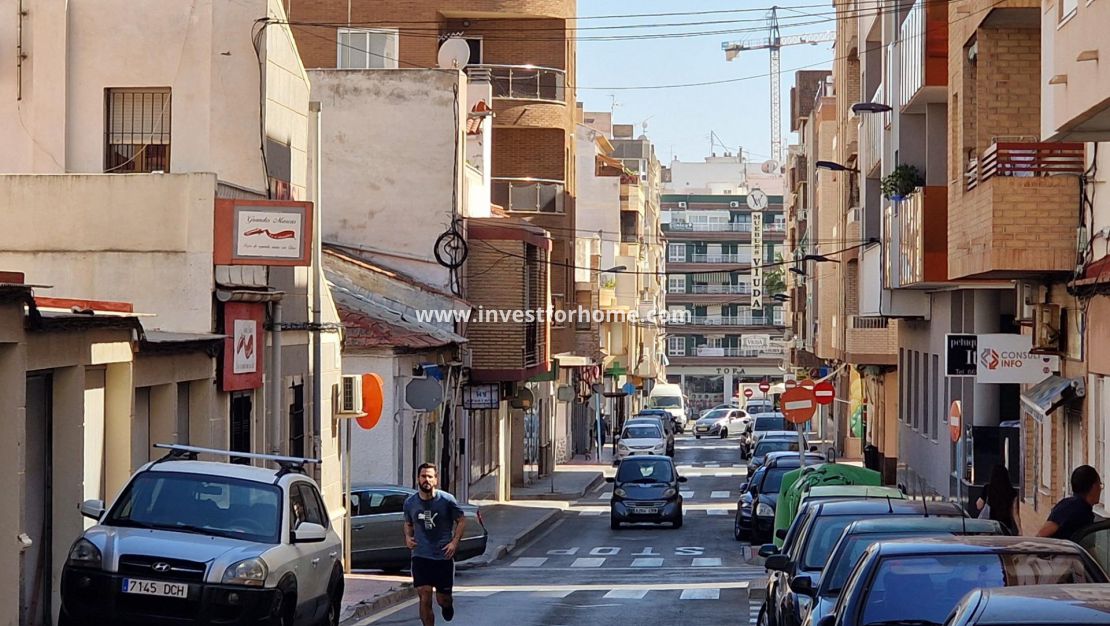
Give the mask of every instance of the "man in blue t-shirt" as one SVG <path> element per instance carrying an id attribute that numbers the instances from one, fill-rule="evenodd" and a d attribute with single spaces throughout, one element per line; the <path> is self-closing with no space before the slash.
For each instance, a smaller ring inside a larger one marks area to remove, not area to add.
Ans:
<path id="1" fill-rule="evenodd" d="M 1093 508 L 1100 501 L 1103 485 L 1101 478 L 1095 469 L 1087 464 L 1074 469 L 1070 479 L 1073 495 L 1061 499 L 1051 511 L 1046 522 L 1036 536 L 1072 540 L 1077 532 L 1094 523 L 1095 519 Z"/>
<path id="2" fill-rule="evenodd" d="M 432 602 L 433 588 L 445 621 L 452 621 L 454 614 L 452 592 L 454 576 L 454 557 L 463 534 L 465 523 L 464 513 L 452 494 L 435 489 L 438 483 L 438 472 L 435 464 L 425 463 L 418 468 L 418 492 L 407 498 L 404 504 L 404 529 L 406 544 L 412 551 L 412 566 L 413 584 L 418 593 L 420 604 L 420 615 L 423 626 L 434 626 L 435 620 Z"/>

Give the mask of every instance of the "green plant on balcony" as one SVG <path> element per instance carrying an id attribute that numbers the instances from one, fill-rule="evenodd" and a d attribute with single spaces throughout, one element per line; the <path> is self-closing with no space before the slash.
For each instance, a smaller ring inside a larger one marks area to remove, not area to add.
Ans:
<path id="1" fill-rule="evenodd" d="M 883 177 L 881 181 L 881 191 L 884 197 L 897 202 L 901 201 L 925 183 L 924 178 L 915 166 L 902 164 L 895 167 L 891 173 Z"/>
<path id="2" fill-rule="evenodd" d="M 599 282 L 600 282 L 600 288 L 605 289 L 615 289 L 617 282 L 617 277 L 613 274 L 601 274 Z"/>

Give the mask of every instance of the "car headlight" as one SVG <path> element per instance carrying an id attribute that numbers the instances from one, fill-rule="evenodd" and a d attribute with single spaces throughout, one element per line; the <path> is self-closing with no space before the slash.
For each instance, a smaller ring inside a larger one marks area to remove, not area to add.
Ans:
<path id="1" fill-rule="evenodd" d="M 621 450 L 628 450 L 628 449 L 627 445 L 622 442 L 620 442 L 617 447 Z"/>
<path id="2" fill-rule="evenodd" d="M 626 492 L 623 488 L 618 488 L 614 490 L 614 495 L 621 498 L 626 497 L 627 493 Z"/>
<path id="3" fill-rule="evenodd" d="M 756 515 L 762 517 L 772 517 L 776 514 L 773 508 L 767 504 L 762 502 L 757 505 L 756 510 Z"/>
<path id="4" fill-rule="evenodd" d="M 661 450 L 665 449 L 665 442 L 660 442 L 653 447 L 657 450 Z"/>
<path id="5" fill-rule="evenodd" d="M 67 565 L 95 568 L 100 568 L 102 565 L 102 555 L 100 550 L 91 542 L 84 538 L 79 538 L 73 545 L 67 557 Z"/>
<path id="6" fill-rule="evenodd" d="M 228 567 L 224 574 L 222 582 L 226 584 L 254 586 L 260 587 L 263 586 L 268 575 L 268 567 L 262 559 L 257 557 L 243 560 L 236 563 Z"/>
<path id="7" fill-rule="evenodd" d="M 668 499 L 675 496 L 677 492 L 675 488 L 667 488 L 663 493 L 663 498 Z"/>

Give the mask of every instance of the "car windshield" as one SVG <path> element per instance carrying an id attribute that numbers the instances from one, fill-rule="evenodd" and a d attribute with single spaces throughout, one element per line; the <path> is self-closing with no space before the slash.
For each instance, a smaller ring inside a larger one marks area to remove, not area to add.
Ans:
<path id="1" fill-rule="evenodd" d="M 797 452 L 799 449 L 799 444 L 797 440 L 763 440 L 755 446 L 754 456 L 766 456 L 769 452 L 790 451 Z"/>
<path id="2" fill-rule="evenodd" d="M 824 568 L 837 542 L 848 525 L 854 521 L 862 519 L 871 519 L 888 516 L 865 515 L 838 515 L 834 516 L 820 516 L 816 519 L 810 532 L 805 540 L 806 544 L 802 562 L 802 568 L 808 570 L 820 570 Z"/>
<path id="3" fill-rule="evenodd" d="M 626 427 L 623 432 L 622 439 L 654 439 L 662 438 L 661 430 L 656 426 L 648 425 L 635 425 Z"/>
<path id="4" fill-rule="evenodd" d="M 681 408 L 682 404 L 682 398 L 675 396 L 656 396 L 652 397 L 649 397 L 647 402 L 648 408 Z"/>
<path id="5" fill-rule="evenodd" d="M 775 416 L 757 416 L 755 419 L 754 430 L 760 431 L 783 430 L 787 430 L 787 422 L 783 417 Z"/>
<path id="6" fill-rule="evenodd" d="M 946 555 L 920 555 L 886 558 L 881 561 L 862 601 L 864 609 L 862 622 L 865 626 L 898 623 L 942 624 L 965 594 L 977 588 L 991 588 L 1040 584 L 1078 584 L 1094 582 L 1079 556 L 1075 554 L 950 554 Z"/>
<path id="7" fill-rule="evenodd" d="M 713 421 L 726 417 L 728 415 L 729 409 L 713 409 L 704 415 L 700 420 Z"/>
<path id="8" fill-rule="evenodd" d="M 162 529 L 213 535 L 264 543 L 279 543 L 282 493 L 279 487 L 269 484 L 217 476 L 172 472 L 147 471 L 140 474 L 129 484 L 104 521 L 104 525 Z"/>
<path id="9" fill-rule="evenodd" d="M 664 459 L 637 458 L 637 459 L 622 462 L 617 473 L 616 482 L 670 482 L 673 478 L 673 471 L 672 464 Z"/>
<path id="10" fill-rule="evenodd" d="M 779 493 L 783 478 L 787 473 L 798 468 L 774 468 L 767 471 L 762 483 L 759 488 L 760 494 Z"/>
<path id="11" fill-rule="evenodd" d="M 918 537 L 925 536 L 941 536 L 952 535 L 948 533 L 918 533 L 910 531 L 896 531 L 885 533 L 876 533 L 856 534 L 844 537 L 836 547 L 838 551 L 831 558 L 824 576 L 822 595 L 834 597 L 838 595 L 859 559 L 867 548 L 873 543 L 889 539 L 895 539 L 910 536 Z"/>

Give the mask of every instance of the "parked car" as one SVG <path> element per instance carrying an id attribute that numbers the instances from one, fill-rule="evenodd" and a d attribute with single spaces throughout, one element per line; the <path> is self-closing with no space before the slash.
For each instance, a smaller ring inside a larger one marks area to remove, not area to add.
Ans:
<path id="1" fill-rule="evenodd" d="M 223 623 L 293 623 L 294 613 L 305 623 L 338 624 L 344 585 L 341 538 L 331 524 L 317 485 L 302 469 L 307 460 L 237 452 L 233 455 L 279 464 L 280 469 L 196 460 L 199 453 L 230 457 L 227 451 L 172 445 L 167 456 L 139 467 L 107 512 L 102 501 L 85 501 L 80 513 L 96 522 L 71 545 L 62 571 L 60 624 L 177 623 L 185 615 L 217 616 Z"/>
<path id="2" fill-rule="evenodd" d="M 639 414 L 625 423 L 625 427 L 641 424 L 647 424 L 658 425 L 663 431 L 666 444 L 665 449 L 665 454 L 669 456 L 674 456 L 675 436 L 675 428 L 672 419 L 666 416 L 648 415 Z"/>
<path id="3" fill-rule="evenodd" d="M 746 430 L 751 419 L 743 409 L 729 408 L 727 409 L 719 409 L 709 412 L 695 423 L 694 431 L 695 437 L 699 439 L 703 436 L 718 436 L 725 439 L 731 434 L 740 434 Z"/>
<path id="4" fill-rule="evenodd" d="M 945 626 L 1007 626 L 1015 624 L 1026 626 L 1055 626 L 1060 624 L 1079 625 L 1110 625 L 1110 585 L 1091 584 L 1087 585 L 1037 585 L 973 590 L 961 601 L 947 621 Z"/>
<path id="5" fill-rule="evenodd" d="M 754 415 L 773 413 L 775 412 L 774 405 L 774 401 L 770 399 L 750 399 L 744 404 L 744 408 L 749 414 Z"/>
<path id="6" fill-rule="evenodd" d="M 991 520 L 967 519 L 962 517 L 898 516 L 856 521 L 848 525 L 835 545 L 821 574 L 817 578 L 801 572 L 789 580 L 790 587 L 795 593 L 811 598 L 809 613 L 805 617 L 817 622 L 831 611 L 852 569 L 868 546 L 879 541 L 903 538 L 929 536 L 1006 535 L 1006 529 L 998 522 Z"/>
<path id="7" fill-rule="evenodd" d="M 815 622 L 813 626 L 853 626 L 903 624 L 940 625 L 950 615 L 966 594 L 974 590 L 1026 585 L 1108 583 L 1107 575 L 1087 552 L 1071 541 L 1028 537 L 951 537 L 947 538 L 917 538 L 883 541 L 869 545 L 850 575 L 832 612 Z"/>
<path id="8" fill-rule="evenodd" d="M 773 412 L 753 416 L 752 429 L 751 427 L 753 445 L 765 436 L 775 433 L 789 432 L 793 434 L 796 430 L 793 424 L 786 420 L 784 415 L 780 412 Z"/>
<path id="9" fill-rule="evenodd" d="M 810 514 L 802 527 L 790 553 L 774 555 L 766 560 L 765 566 L 771 574 L 769 578 L 766 598 L 768 623 L 777 626 L 798 626 L 809 611 L 812 597 L 794 592 L 790 581 L 799 576 L 806 576 L 811 582 L 811 586 L 819 585 L 823 571 L 837 542 L 848 525 L 857 520 L 901 516 L 921 518 L 927 514 L 931 517 L 965 518 L 964 512 L 955 504 L 943 502 L 929 503 L 904 500 L 847 500 L 825 502 L 809 508 Z"/>
<path id="10" fill-rule="evenodd" d="M 642 409 L 633 417 L 650 416 L 655 416 L 663 418 L 671 423 L 672 429 L 675 433 L 683 433 L 687 422 L 686 414 L 684 413 L 680 416 L 676 416 L 672 413 L 664 409 Z"/>
<path id="11" fill-rule="evenodd" d="M 361 569 L 403 570 L 409 567 L 412 553 L 405 544 L 403 526 L 403 505 L 407 498 L 414 494 L 416 490 L 402 486 L 355 484 L 351 490 L 351 551 L 352 567 Z M 464 561 L 484 554 L 487 546 L 488 535 L 479 507 L 467 504 L 460 504 L 466 517 L 464 533 L 455 557 L 455 561 Z"/>
<path id="12" fill-rule="evenodd" d="M 615 464 L 625 458 L 638 455 L 666 455 L 667 444 L 664 431 L 660 425 L 648 423 L 624 425 L 617 441 Z"/>
<path id="13" fill-rule="evenodd" d="M 630 457 L 621 461 L 614 477 L 607 477 L 606 481 L 614 484 L 610 513 L 610 523 L 613 530 L 619 530 L 622 524 L 639 522 L 670 523 L 674 529 L 681 528 L 683 521 L 683 501 L 678 484 L 687 482 L 686 477 L 679 476 L 673 460 L 667 457 L 647 457 Z"/>
<path id="14" fill-rule="evenodd" d="M 749 482 L 741 485 L 742 496 L 738 504 L 733 536 L 738 540 L 749 538 L 753 544 L 762 543 L 769 539 L 774 522 L 775 510 L 783 477 L 787 473 L 800 468 L 800 456 L 796 453 L 772 453 L 763 466 L 752 477 Z M 807 463 L 818 464 L 824 462 L 824 457 L 811 453 L 806 453 Z M 743 499 L 743 492 L 750 492 L 750 506 L 745 510 Z"/>
<path id="15" fill-rule="evenodd" d="M 792 452 L 797 453 L 799 450 L 799 439 L 797 433 L 791 433 L 783 435 L 766 436 L 754 447 L 747 468 L 748 475 L 752 475 L 765 461 L 766 455 L 772 452 Z"/>

